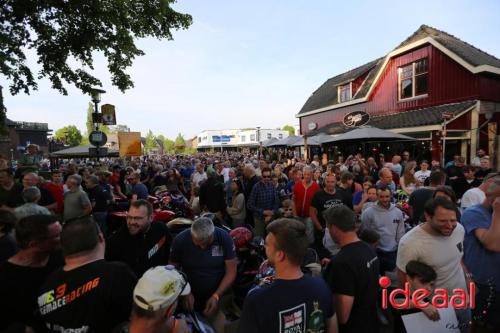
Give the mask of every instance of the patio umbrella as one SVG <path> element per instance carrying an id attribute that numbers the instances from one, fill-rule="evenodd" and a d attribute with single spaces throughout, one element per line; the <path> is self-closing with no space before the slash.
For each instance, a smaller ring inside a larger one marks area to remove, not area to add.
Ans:
<path id="1" fill-rule="evenodd" d="M 271 139 L 264 141 L 262 144 L 263 147 L 268 147 L 273 143 L 277 142 L 279 140 L 276 138 L 271 138 Z"/>
<path id="2" fill-rule="evenodd" d="M 277 141 L 268 145 L 267 147 L 285 146 L 289 146 L 295 142 L 301 139 L 301 137 L 297 136 L 289 136 L 285 138 Z"/>
<path id="3" fill-rule="evenodd" d="M 307 142 L 308 146 L 317 146 L 321 145 L 321 143 L 318 136 L 307 137 Z M 288 146 L 294 147 L 297 147 L 304 146 L 304 139 L 302 136 L 300 139 L 293 143 Z"/>
<path id="4" fill-rule="evenodd" d="M 329 142 L 334 142 L 352 140 L 374 139 L 379 140 L 415 140 L 417 139 L 408 136 L 392 132 L 369 126 L 362 126 L 331 139 Z"/>

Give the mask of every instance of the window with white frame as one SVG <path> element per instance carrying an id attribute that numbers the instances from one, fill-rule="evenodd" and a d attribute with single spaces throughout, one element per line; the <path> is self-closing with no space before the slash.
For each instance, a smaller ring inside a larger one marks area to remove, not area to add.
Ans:
<path id="1" fill-rule="evenodd" d="M 267 133 L 267 139 L 271 139 L 272 138 L 272 134 L 271 133 Z"/>
<path id="2" fill-rule="evenodd" d="M 279 133 L 278 136 L 279 139 L 283 139 L 283 134 L 281 133 Z"/>
<path id="3" fill-rule="evenodd" d="M 241 142 L 246 142 L 246 136 L 245 135 L 241 135 Z"/>
<path id="4" fill-rule="evenodd" d="M 419 96 L 426 95 L 428 92 L 428 60 L 429 59 L 425 58 L 420 60 L 399 68 L 398 70 L 399 76 L 399 99 L 403 99 L 412 98 Z"/>
<path id="5" fill-rule="evenodd" d="M 250 141 L 255 141 L 256 139 L 256 135 L 255 134 L 251 134 L 250 137 Z"/>
<path id="6" fill-rule="evenodd" d="M 352 84 L 350 83 L 342 85 L 341 84 L 338 88 L 338 102 L 341 103 L 348 101 L 352 99 Z"/>

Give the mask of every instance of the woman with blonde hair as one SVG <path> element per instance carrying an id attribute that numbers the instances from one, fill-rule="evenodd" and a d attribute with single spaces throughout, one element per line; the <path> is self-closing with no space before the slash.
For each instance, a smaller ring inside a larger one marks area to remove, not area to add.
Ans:
<path id="1" fill-rule="evenodd" d="M 417 186 L 417 182 L 414 175 L 415 174 L 416 162 L 414 161 L 409 161 L 406 165 L 403 175 L 400 179 L 400 181 L 401 189 L 408 195 L 409 195 L 415 190 Z"/>

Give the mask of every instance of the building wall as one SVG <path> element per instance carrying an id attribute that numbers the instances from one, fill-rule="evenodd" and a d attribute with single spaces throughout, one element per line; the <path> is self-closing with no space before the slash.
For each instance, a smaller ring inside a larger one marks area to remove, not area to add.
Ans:
<path id="1" fill-rule="evenodd" d="M 311 122 L 317 123 L 319 128 L 334 122 L 341 122 L 345 115 L 353 111 L 365 111 L 372 115 L 381 115 L 444 104 L 453 103 L 481 98 L 494 101 L 500 99 L 500 79 L 473 74 L 439 50 L 430 45 L 427 45 L 391 59 L 381 74 L 378 82 L 367 102 L 349 106 L 300 118 L 301 133 L 308 133 L 307 125 Z M 429 73 L 428 80 L 428 92 L 427 97 L 400 101 L 398 94 L 398 68 L 426 57 L 428 58 Z"/>

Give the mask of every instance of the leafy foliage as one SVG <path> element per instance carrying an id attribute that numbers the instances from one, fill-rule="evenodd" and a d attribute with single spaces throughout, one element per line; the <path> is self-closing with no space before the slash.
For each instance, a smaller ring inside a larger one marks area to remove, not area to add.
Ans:
<path id="1" fill-rule="evenodd" d="M 148 152 L 157 147 L 158 145 L 153 134 L 151 130 L 148 130 L 148 131 L 145 137 L 146 142 L 144 148 L 145 152 Z"/>
<path id="2" fill-rule="evenodd" d="M 55 134 L 55 138 L 60 140 L 70 145 L 71 146 L 77 146 L 81 144 L 82 140 L 82 135 L 80 131 L 76 126 L 73 125 L 69 125 L 64 127 L 57 130 Z"/>
<path id="3" fill-rule="evenodd" d="M 175 140 L 175 149 L 178 150 L 182 150 L 186 147 L 186 143 L 184 138 L 181 133 L 179 133 Z"/>
<path id="4" fill-rule="evenodd" d="M 288 131 L 289 133 L 289 135 L 295 135 L 295 128 L 293 126 L 289 125 L 284 125 L 286 126 L 283 126 L 282 130 L 284 131 Z"/>
<path id="5" fill-rule="evenodd" d="M 187 29 L 192 22 L 192 16 L 174 11 L 170 6 L 176 0 L 64 0 L 60 1 L 46 0 L 4 0 L 1 5 L 0 26 L 0 73 L 11 82 L 9 87 L 11 94 L 15 95 L 21 91 L 28 94 L 32 90 L 37 90 L 36 79 L 48 78 L 53 88 L 64 94 L 68 94 L 64 84 L 72 84 L 85 93 L 89 93 L 93 86 L 102 86 L 101 81 L 92 74 L 94 67 L 94 58 L 97 53 L 104 54 L 111 77 L 112 84 L 122 91 L 134 87 L 131 77 L 124 71 L 133 64 L 135 57 L 144 55 L 143 51 L 136 47 L 135 42 L 138 38 L 153 37 L 160 39 L 172 40 L 172 30 Z M 38 73 L 34 73 L 26 61 L 28 51 L 31 58 L 34 52 L 41 68 Z M 0 111 L 4 110 L 1 104 Z"/>

